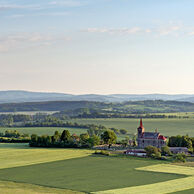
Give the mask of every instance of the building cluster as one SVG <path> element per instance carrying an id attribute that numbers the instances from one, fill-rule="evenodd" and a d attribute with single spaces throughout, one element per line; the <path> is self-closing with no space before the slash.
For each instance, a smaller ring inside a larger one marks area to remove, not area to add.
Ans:
<path id="1" fill-rule="evenodd" d="M 157 129 L 155 132 L 145 132 L 145 129 L 143 125 L 142 118 L 140 121 L 140 125 L 137 130 L 137 135 L 138 133 L 137 139 L 138 147 L 140 148 L 144 148 L 150 145 L 153 146 L 160 148 L 166 145 L 166 142 L 167 138 L 162 135 L 158 132 L 157 133 Z"/>
<path id="2" fill-rule="evenodd" d="M 124 152 L 125 154 L 130 155 L 144 157 L 146 156 L 146 151 L 143 149 L 148 146 L 153 146 L 159 148 L 166 146 L 167 142 L 167 137 L 164 136 L 160 134 L 157 130 L 154 132 L 145 132 L 145 128 L 144 128 L 142 119 L 141 118 L 139 127 L 137 129 L 137 141 L 138 149 L 130 149 Z M 170 150 L 173 154 L 182 153 L 188 154 L 188 148 L 184 147 L 170 147 Z"/>

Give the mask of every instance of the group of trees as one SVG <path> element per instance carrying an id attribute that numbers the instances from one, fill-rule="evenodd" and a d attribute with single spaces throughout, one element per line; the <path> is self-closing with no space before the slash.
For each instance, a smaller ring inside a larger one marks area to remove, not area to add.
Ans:
<path id="1" fill-rule="evenodd" d="M 173 161 L 178 162 L 186 162 L 186 155 L 184 153 L 172 154 L 169 147 L 168 146 L 164 146 L 160 149 L 156 147 L 152 146 L 147 146 L 145 149 L 147 156 L 153 158 L 157 159 L 161 159 L 165 160 L 167 159 L 166 156 L 172 156 Z"/>
<path id="2" fill-rule="evenodd" d="M 30 146 L 35 147 L 55 147 L 82 148 L 90 148 L 97 145 L 102 144 L 107 144 L 112 145 L 110 144 L 116 143 L 116 138 L 117 140 L 116 134 L 112 131 L 108 130 L 103 132 L 100 136 L 95 134 L 91 135 L 87 134 L 89 133 L 80 134 L 79 136 L 75 134 L 71 135 L 69 131 L 68 130 L 64 130 L 61 134 L 57 131 L 56 130 L 53 136 L 45 135 L 39 136 L 35 134 L 32 134 L 31 137 Z"/>
<path id="3" fill-rule="evenodd" d="M 16 130 L 7 130 L 3 133 L 2 131 L 0 134 L 0 142 L 3 143 L 28 143 L 30 140 L 30 138 L 28 134 L 25 134 L 20 132 Z"/>
<path id="4" fill-rule="evenodd" d="M 187 147 L 190 152 L 193 152 L 194 150 L 194 137 L 189 137 L 188 135 L 184 136 L 178 135 L 177 136 L 173 136 L 169 137 L 168 146 L 173 147 Z"/>

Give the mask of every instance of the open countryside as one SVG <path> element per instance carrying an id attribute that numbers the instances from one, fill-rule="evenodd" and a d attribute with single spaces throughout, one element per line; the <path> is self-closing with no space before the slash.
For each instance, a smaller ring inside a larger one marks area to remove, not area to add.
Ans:
<path id="1" fill-rule="evenodd" d="M 194 1 L 172 0 L 54 0 L 0 0 L 0 176 L 0 194 L 194 194 L 194 40 Z"/>
<path id="2" fill-rule="evenodd" d="M 191 136 L 194 136 L 194 118 L 178 118 L 165 119 L 167 118 L 161 119 L 155 119 L 157 118 L 151 119 L 146 118 L 144 119 L 143 119 L 145 127 L 146 128 L 150 130 L 155 131 L 156 129 L 160 132 L 168 136 L 170 136 L 176 134 L 185 135 L 187 134 Z M 76 119 L 66 120 L 72 122 L 76 122 L 80 124 L 93 124 L 107 126 L 105 127 L 111 128 L 126 129 L 129 135 L 133 135 L 136 131 L 137 127 L 139 123 L 139 119 L 135 119 L 119 118 L 101 119 L 98 118 L 94 119 Z M 50 135 L 54 133 L 55 130 L 62 131 L 66 128 L 67 129 L 72 133 L 80 134 L 85 132 L 88 130 L 84 128 L 58 127 L 11 127 L 13 128 L 5 127 L 0 127 L 0 132 L 3 132 L 9 129 L 16 130 L 17 130 L 23 133 L 33 134 L 34 133 L 39 135 L 48 134 Z M 123 137 L 125 136 L 120 136 Z"/>
<path id="3" fill-rule="evenodd" d="M 192 175 L 192 171 L 185 171 L 185 167 L 171 165 L 167 165 L 166 163 L 154 160 L 148 159 L 130 157 L 130 158 L 109 157 L 103 156 L 93 156 L 90 151 L 85 150 L 57 149 L 47 149 L 43 148 L 38 149 L 28 148 L 24 145 L 14 145 L 0 144 L 0 150 L 1 154 L 0 161 L 1 165 L 0 176 L 0 180 L 2 181 L 6 181 L 7 187 L 15 182 L 22 183 L 27 188 L 41 193 L 42 192 L 40 188 L 39 192 L 35 185 L 39 185 L 47 188 L 44 190 L 52 193 L 52 189 L 49 191 L 48 187 L 78 191 L 83 192 L 96 192 L 116 189 L 120 189 L 131 188 L 133 192 L 134 187 L 143 187 L 143 192 L 144 190 L 143 185 L 150 185 L 165 184 L 162 182 L 185 180 L 188 176 Z M 182 190 L 186 187 L 177 187 L 173 187 L 175 191 Z M 155 166 L 165 170 L 156 170 Z M 21 153 L 25 150 L 25 156 Z M 3 187 L 1 182 L 0 186 L 1 190 Z M 176 168 L 180 169 L 175 173 Z M 6 161 L 12 161 L 11 164 Z M 26 162 L 25 158 L 29 158 Z M 17 184 L 16 191 L 19 186 Z M 60 190 L 55 192 L 60 192 Z"/>
<path id="4" fill-rule="evenodd" d="M 189 134 L 190 136 L 194 136 L 194 118 L 182 119 L 184 118 L 176 119 L 149 119 L 145 118 L 147 119 L 143 119 L 145 127 L 146 128 L 150 130 L 155 131 L 156 129 L 160 132 L 168 136 L 170 136 L 175 134 L 179 134 L 184 135 Z M 116 118 L 112 119 L 76 119 L 72 121 L 77 122 L 83 124 L 94 123 L 92 124 L 102 125 L 110 128 L 113 127 L 121 129 L 122 128 L 127 129 L 128 133 L 132 134 L 136 133 L 136 129 L 139 123 L 139 119 L 131 119 L 119 118 Z"/>

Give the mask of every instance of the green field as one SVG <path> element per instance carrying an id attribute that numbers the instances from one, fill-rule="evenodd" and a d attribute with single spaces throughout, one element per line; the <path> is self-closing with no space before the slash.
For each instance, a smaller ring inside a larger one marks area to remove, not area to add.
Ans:
<path id="1" fill-rule="evenodd" d="M 59 149 L 37 148 L 31 148 L 26 145 L 28 144 L 0 144 L 0 193 L 5 193 L 10 194 L 14 193 L 18 194 L 29 193 L 65 193 L 70 194 L 83 192 L 108 193 L 130 193 L 139 193 L 140 189 L 142 193 L 149 193 L 157 188 L 162 188 L 166 185 L 169 191 L 179 191 L 184 190 L 192 191 L 193 185 L 193 170 L 194 168 L 190 167 L 171 165 L 165 162 L 156 160 L 132 157 L 112 157 L 93 155 L 93 151 L 76 149 Z M 170 187 L 171 183 L 174 187 Z"/>
<path id="2" fill-rule="evenodd" d="M 0 169 L 7 168 L 9 168 L 19 166 L 24 166 L 34 164 L 42 163 L 61 160 L 69 159 L 88 156 L 93 152 L 89 150 L 68 149 L 59 149 L 61 148 L 56 149 L 52 148 L 48 149 L 44 148 L 32 148 L 27 145 L 29 144 L 14 144 L 4 143 L 6 144 L 1 143 L 0 146 Z"/>
<path id="3" fill-rule="evenodd" d="M 66 128 L 58 127 L 14 127 L 10 128 L 6 127 L 0 127 L 0 132 L 3 132 L 7 130 L 18 130 L 19 132 L 26 133 L 32 135 L 30 134 L 45 135 L 53 135 L 56 130 L 59 130 L 57 131 L 61 132 L 65 129 L 68 129 L 72 135 L 74 132 L 75 134 L 80 135 L 82 133 L 86 133 L 87 131 L 87 129 L 78 128 L 64 127 Z"/>
<path id="4" fill-rule="evenodd" d="M 65 150 L 65 149 L 54 150 L 50 149 L 29 149 L 23 150 L 23 159 L 20 150 L 19 146 L 17 149 L 9 147 L 7 152 L 4 144 L 2 153 L 0 162 L 3 166 L 0 171 L 0 181 L 9 181 L 39 185 L 50 187 L 89 192 L 128 187 L 160 182 L 185 177 L 182 175 L 160 173 L 146 172 L 135 170 L 135 168 L 151 165 L 159 163 L 158 161 L 134 158 L 129 159 L 115 157 L 95 156 L 88 156 L 88 151 L 80 150 L 71 150 L 72 155 L 72 159 L 66 158 L 66 155 L 70 154 L 69 149 Z M 22 161 L 26 158 L 31 161 L 29 164 L 23 163 L 18 167 L 14 167 L 12 163 L 12 167 L 6 164 L 6 160 L 10 162 L 11 158 L 6 159 L 2 157 L 3 155 L 12 155 L 9 150 L 14 151 L 14 155 L 11 161 L 17 165 L 17 160 Z M 46 158 L 42 164 L 38 160 L 34 161 L 35 154 L 37 158 Z M 59 152 L 57 153 L 62 159 L 54 157 L 52 152 Z M 50 162 L 51 156 L 54 159 L 59 160 Z M 34 164 L 30 165 L 33 159 Z M 46 152 L 44 156 L 42 151 Z M 12 160 L 16 157 L 16 161 Z M 30 154 L 32 157 L 28 158 Z M 81 154 L 77 154 L 81 151 Z"/>
<path id="5" fill-rule="evenodd" d="M 157 128 L 159 132 L 167 136 L 178 135 L 178 134 L 183 135 L 189 134 L 190 136 L 194 136 L 194 119 L 191 118 L 187 119 L 182 119 L 184 118 L 178 119 L 168 119 L 164 118 L 166 119 L 143 119 L 144 126 L 146 131 L 153 131 Z M 119 129 L 123 128 L 127 129 L 129 134 L 134 134 L 137 132 L 137 128 L 139 125 L 139 119 L 138 119 L 117 118 L 113 119 L 74 119 L 73 121 L 84 124 L 94 124 L 99 125 L 99 124 L 103 125 L 107 127 L 114 127 Z"/>

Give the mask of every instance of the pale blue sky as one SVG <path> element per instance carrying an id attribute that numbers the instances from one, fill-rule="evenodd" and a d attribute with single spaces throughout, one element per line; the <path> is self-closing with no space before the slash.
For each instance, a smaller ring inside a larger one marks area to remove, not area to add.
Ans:
<path id="1" fill-rule="evenodd" d="M 194 0 L 0 0 L 0 90 L 18 89 L 36 91 L 49 91 L 79 94 L 88 93 L 108 94 L 115 93 L 172 93 L 194 93 L 194 14 L 193 10 L 194 6 Z"/>

